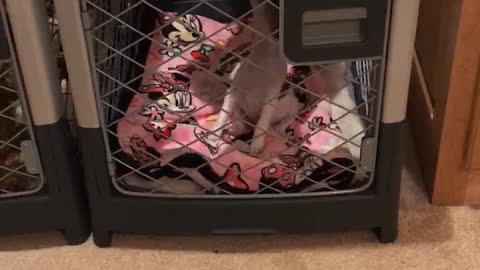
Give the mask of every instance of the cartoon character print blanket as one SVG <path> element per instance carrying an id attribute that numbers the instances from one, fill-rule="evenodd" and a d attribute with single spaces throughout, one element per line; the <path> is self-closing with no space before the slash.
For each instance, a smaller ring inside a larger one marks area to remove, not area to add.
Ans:
<path id="1" fill-rule="evenodd" d="M 220 76 L 230 73 L 239 56 L 245 56 L 251 43 L 253 31 L 236 23 L 222 24 L 205 17 L 190 15 L 178 16 L 174 13 L 167 13 L 157 23 L 167 26 L 153 36 L 156 42 L 152 42 L 140 91 L 133 98 L 124 117 L 118 124 L 119 142 L 124 152 L 133 158 L 144 175 L 148 178 L 159 179 L 173 172 L 183 181 L 188 180 L 199 186 L 198 192 L 211 192 L 228 194 L 271 193 L 286 193 L 337 190 L 349 187 L 355 168 L 347 150 L 336 147 L 344 144 L 340 131 L 330 119 L 330 104 L 325 99 L 307 107 L 285 132 L 290 136 L 267 135 L 265 148 L 262 157 L 271 157 L 266 159 L 251 156 L 238 149 L 236 140 L 248 140 L 249 134 L 235 138 L 226 138 L 213 142 L 206 139 L 210 129 L 214 125 L 222 100 L 221 96 L 215 102 L 202 99 L 197 81 L 205 79 L 214 73 Z M 322 95 L 324 83 L 320 75 L 309 76 L 307 67 L 295 67 L 289 66 L 288 81 L 299 83 L 313 93 Z"/>

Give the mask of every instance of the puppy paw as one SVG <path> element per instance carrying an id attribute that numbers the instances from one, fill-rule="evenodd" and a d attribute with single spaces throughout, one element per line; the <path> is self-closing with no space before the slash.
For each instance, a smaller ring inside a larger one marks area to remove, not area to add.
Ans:
<path id="1" fill-rule="evenodd" d="M 264 136 L 260 136 L 260 137 L 255 138 L 252 142 L 250 146 L 249 152 L 251 156 L 259 157 L 262 152 L 263 152 L 264 148 Z"/>

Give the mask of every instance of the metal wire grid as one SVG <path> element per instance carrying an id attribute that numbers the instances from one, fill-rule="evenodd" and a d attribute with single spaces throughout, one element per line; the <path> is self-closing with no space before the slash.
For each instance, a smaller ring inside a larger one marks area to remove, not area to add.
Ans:
<path id="1" fill-rule="evenodd" d="M 38 192 L 42 187 L 44 183 L 41 173 L 29 171 L 24 161 L 23 150 L 31 142 L 35 148 L 32 138 L 33 131 L 27 107 L 16 60 L 11 51 L 9 59 L 0 59 L 0 199 L 31 194 Z M 14 47 L 8 27 L 8 20 L 4 9 L 3 2 L 0 1 L 0 11 L 3 28 L 0 29 L 6 37 L 4 42 L 8 42 L 10 48 Z M 33 155 L 38 155 L 35 149 Z"/>
<path id="2" fill-rule="evenodd" d="M 142 56 L 142 43 L 159 43 L 151 36 L 162 29 L 165 25 L 151 31 L 145 31 L 141 24 L 146 19 L 142 16 L 147 8 L 161 15 L 166 14 L 151 1 L 137 0 L 112 1 L 108 0 L 84 0 L 93 20 L 92 29 L 87 30 L 87 39 L 91 40 L 95 52 L 96 72 L 98 87 L 99 106 L 103 112 L 102 118 L 107 141 L 107 150 L 112 169 L 111 174 L 114 186 L 120 191 L 128 195 L 170 197 L 221 198 L 305 196 L 312 196 L 356 192 L 366 189 L 372 183 L 373 173 L 368 173 L 368 180 L 343 190 L 333 188 L 328 181 L 345 172 L 355 173 L 354 167 L 346 167 L 331 161 L 326 161 L 338 168 L 338 172 L 325 179 L 313 179 L 304 176 L 316 189 L 312 192 L 289 194 L 273 187 L 280 179 L 268 185 L 260 183 L 261 189 L 253 194 L 243 195 L 235 194 L 220 187 L 223 182 L 215 184 L 210 188 L 221 194 L 202 194 L 209 189 L 204 187 L 198 194 L 185 195 L 157 193 L 158 189 L 154 187 L 149 190 L 136 191 L 134 186 L 126 187 L 121 183 L 129 175 L 138 175 L 152 183 L 164 184 L 141 171 L 145 168 L 160 162 L 154 154 L 143 151 L 152 161 L 148 164 L 141 166 L 132 165 L 125 161 L 125 155 L 115 142 L 120 139 L 116 133 L 116 125 L 122 120 L 140 112 L 126 113 L 128 102 L 133 95 L 141 93 L 138 89 L 143 73 L 151 71 L 144 66 Z M 376 138 L 378 133 L 378 114 L 381 102 L 382 78 L 384 66 L 383 58 L 377 60 L 363 60 L 352 63 L 352 70 L 345 75 L 346 86 L 353 85 L 356 93 L 350 93 L 361 97 L 356 108 L 345 108 L 338 104 L 330 104 L 344 109 L 346 113 L 338 118 L 355 113 L 360 117 L 365 124 L 366 137 Z M 201 7 L 207 7 L 241 24 L 251 11 L 237 18 L 231 16 L 220 9 L 209 0 L 188 1 L 194 3 L 190 9 L 177 15 L 177 19 L 187 14 L 195 14 L 195 10 Z M 221 155 L 193 169 L 182 168 L 169 163 L 180 174 L 171 179 L 175 181 L 190 177 L 204 167 L 218 159 Z M 226 83 L 232 83 L 227 79 L 222 77 L 179 54 L 175 56 L 187 61 L 192 65 Z M 306 79 L 298 83 L 287 82 L 288 84 L 314 96 L 319 96 L 301 85 Z M 242 53 L 255 47 L 258 42 L 240 52 L 228 51 L 236 57 L 242 59 Z M 352 142 L 352 138 L 342 138 L 345 142 L 328 152 L 329 153 Z M 265 161 L 237 173 L 241 176 L 247 171 L 259 167 Z M 315 123 L 309 123 L 317 128 L 316 132 L 329 131 Z M 271 5 L 278 8 L 272 1 L 264 1 L 261 5 Z M 189 146 L 176 141 L 187 153 Z M 271 37 L 262 35 L 261 39 L 277 42 Z M 245 24 L 243 26 L 260 35 L 258 31 Z M 203 37 L 202 42 L 224 29 L 220 29 L 210 36 Z M 254 127 L 255 123 L 242 120 L 246 125 Z M 290 173 L 298 176 L 299 172 L 287 168 Z M 285 143 L 295 146 L 286 138 L 281 138 Z M 191 31 L 196 32 L 190 25 L 183 26 Z M 186 51 L 198 44 L 193 44 L 183 50 Z M 179 122 L 189 115 L 181 115 Z M 328 71 L 328 66 L 322 66 L 321 69 Z M 309 153 L 318 158 L 322 157 L 314 153 Z M 275 153 L 274 158 L 283 153 Z M 148 99 L 149 104 L 156 101 Z M 163 65 L 170 59 L 155 67 Z M 357 114 L 363 110 L 364 114 Z M 277 34 L 278 30 L 271 34 Z M 307 107 L 303 112 L 311 108 Z M 267 192 L 271 194 L 261 194 Z"/>

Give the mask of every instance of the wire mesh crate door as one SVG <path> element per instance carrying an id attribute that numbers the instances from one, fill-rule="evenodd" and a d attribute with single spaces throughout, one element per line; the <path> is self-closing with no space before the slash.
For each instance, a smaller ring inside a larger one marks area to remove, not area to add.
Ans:
<path id="1" fill-rule="evenodd" d="M 10 50 L 4 55 L 9 57 L 0 60 L 0 198 L 12 197 L 30 194 L 37 192 L 41 189 L 44 184 L 37 152 L 35 142 L 32 138 L 33 131 L 20 77 L 20 71 L 14 58 L 13 45 L 8 25 L 7 15 L 3 5 L 0 3 L 1 18 L 0 29 L 2 33 L 0 42 L 6 45 L 4 48 Z"/>
<path id="2" fill-rule="evenodd" d="M 4 171 L 0 173 L 0 197 L 7 197 L 31 194 L 40 190 L 44 184 L 44 178 L 38 153 L 31 116 L 21 76 L 21 72 L 15 57 L 15 43 L 10 29 L 7 11 L 2 3 L 2 24 L 0 28 L 2 35 L 2 43 L 8 51 L 7 58 L 1 60 L 0 77 L 0 93 L 1 97 L 0 116 L 2 120 L 0 126 L 1 130 L 0 165 Z M 67 111 L 67 117 L 72 127 L 74 126 L 73 109 L 69 95 L 65 62 L 62 53 L 54 7 L 52 0 L 46 0 L 42 8 L 46 8 L 50 30 L 55 46 L 62 85 L 65 97 L 65 107 Z"/>
<path id="3" fill-rule="evenodd" d="M 123 193 L 142 196 L 236 198 L 302 196 L 313 196 L 354 192 L 363 190 L 371 184 L 375 159 L 375 151 L 382 91 L 384 59 L 341 62 L 326 65 L 292 66 L 282 59 L 278 46 L 278 1 L 128 1 L 86 0 L 92 27 L 86 31 L 95 55 L 95 75 L 98 80 L 98 94 L 109 157 L 112 162 L 112 176 L 114 185 Z M 268 124 L 259 124 L 265 117 L 266 108 L 273 108 Z M 252 153 L 252 142 L 256 145 L 260 139 L 262 147 Z M 228 98 L 234 99 L 232 108 L 224 108 Z M 272 86 L 274 81 L 281 82 L 277 88 Z M 273 72 L 272 67 L 282 71 Z"/>

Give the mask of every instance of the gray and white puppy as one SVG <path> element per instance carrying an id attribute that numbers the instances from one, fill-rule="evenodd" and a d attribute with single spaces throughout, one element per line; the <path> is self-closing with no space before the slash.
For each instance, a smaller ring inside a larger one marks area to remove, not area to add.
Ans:
<path id="1" fill-rule="evenodd" d="M 227 92 L 217 121 L 214 128 L 216 136 L 210 136 L 209 139 L 219 139 L 227 127 L 234 134 L 239 134 L 250 128 L 242 120 L 251 123 L 255 126 L 253 138 L 249 148 L 250 154 L 257 155 L 261 153 L 264 147 L 266 133 L 272 126 L 276 126 L 276 130 L 283 132 L 303 106 L 291 91 L 285 95 L 280 95 L 287 75 L 287 60 L 280 51 L 279 45 L 269 39 L 254 41 L 255 46 L 250 50 L 250 54 L 237 64 L 230 75 L 231 85 Z M 251 27 L 264 36 L 270 37 L 273 32 L 278 29 L 278 10 L 269 3 L 256 7 L 264 1 L 258 0 L 250 0 L 251 5 L 254 9 Z M 261 35 L 257 37 L 262 39 Z"/>
<path id="2" fill-rule="evenodd" d="M 243 122 L 248 122 L 255 126 L 253 139 L 249 149 L 250 154 L 257 155 L 262 151 L 264 146 L 265 132 L 272 131 L 282 134 L 295 117 L 306 105 L 299 100 L 292 88 L 284 95 L 280 95 L 287 76 L 287 62 L 278 45 L 270 40 L 263 39 L 250 50 L 250 54 L 243 59 L 234 67 L 233 72 L 229 74 L 231 83 L 223 101 L 222 108 L 214 128 L 215 136 L 209 136 L 209 140 L 218 140 L 226 128 L 234 135 L 239 135 L 251 128 Z M 357 104 L 351 94 L 352 83 L 346 81 L 347 68 L 348 64 L 344 62 L 337 62 L 323 66 L 312 66 L 312 72 L 321 72 L 327 83 L 327 94 L 330 101 L 340 106 L 331 105 L 332 118 L 336 121 L 342 131 L 342 136 L 351 141 L 344 146 L 350 151 L 354 160 L 360 161 L 360 146 L 365 135 L 363 123 L 355 110 Z M 263 0 L 250 0 L 251 6 L 254 8 L 252 22 L 250 26 L 263 35 L 268 36 L 278 28 L 278 10 L 269 4 L 262 4 Z M 315 102 L 315 98 L 311 98 L 308 103 Z"/>

